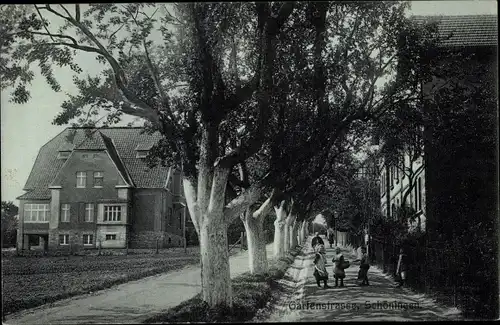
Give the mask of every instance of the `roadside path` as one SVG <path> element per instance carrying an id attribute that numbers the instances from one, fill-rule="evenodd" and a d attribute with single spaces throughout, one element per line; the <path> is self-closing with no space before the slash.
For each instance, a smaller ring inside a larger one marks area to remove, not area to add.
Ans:
<path id="1" fill-rule="evenodd" d="M 300 275 L 307 278 L 298 280 L 304 285 L 301 289 L 293 288 L 289 294 L 278 302 L 273 313 L 266 319 L 261 321 L 274 322 L 318 322 L 333 321 L 337 322 L 354 321 L 412 321 L 435 320 L 461 320 L 459 310 L 441 306 L 432 299 L 423 294 L 418 294 L 407 288 L 397 288 L 393 279 L 385 274 L 375 266 L 371 266 L 368 274 L 370 286 L 359 286 L 357 278 L 359 263 L 352 263 L 356 258 L 351 249 L 342 248 L 342 252 L 347 260 L 351 261 L 351 266 L 347 269 L 343 287 L 334 288 L 332 256 L 334 256 L 334 248 L 326 247 L 327 255 L 327 267 L 329 274 L 329 288 L 318 287 L 312 274 L 314 269 L 312 254 L 312 248 L 310 244 L 311 236 L 306 246 L 308 270 Z"/>
<path id="2" fill-rule="evenodd" d="M 201 291 L 201 271 L 199 265 L 191 265 L 182 269 L 129 282 L 90 294 L 69 298 L 45 305 L 11 314 L 7 316 L 4 324 L 108 324 L 139 323 L 180 303 L 193 297 Z M 248 271 L 248 251 L 243 251 L 230 257 L 230 269 L 232 278 Z M 272 257 L 272 244 L 267 245 L 268 258 Z"/>

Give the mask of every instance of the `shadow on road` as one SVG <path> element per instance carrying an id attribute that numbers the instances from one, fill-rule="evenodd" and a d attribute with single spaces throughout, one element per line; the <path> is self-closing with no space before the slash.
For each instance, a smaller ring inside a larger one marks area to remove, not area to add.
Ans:
<path id="1" fill-rule="evenodd" d="M 310 265 L 311 269 L 304 289 L 305 297 L 302 301 L 290 302 L 289 309 L 299 309 L 296 321 L 391 321 L 410 321 L 459 319 L 458 313 L 445 307 L 441 307 L 423 295 L 411 293 L 405 289 L 396 288 L 394 282 L 388 279 L 379 269 L 373 268 L 368 273 L 370 286 L 359 286 L 357 279 L 358 265 L 351 263 L 350 268 L 346 269 L 346 277 L 344 281 L 344 287 L 334 287 L 333 268 L 331 261 L 333 257 L 333 250 L 327 249 L 328 271 L 330 275 L 328 283 L 331 288 L 318 287 L 312 275 L 313 264 Z M 356 258 L 348 252 L 344 251 L 344 256 L 352 261 Z"/>

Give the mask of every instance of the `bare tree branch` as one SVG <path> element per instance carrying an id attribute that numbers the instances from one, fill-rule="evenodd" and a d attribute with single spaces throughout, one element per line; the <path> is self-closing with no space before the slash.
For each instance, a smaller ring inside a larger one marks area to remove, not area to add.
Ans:
<path id="1" fill-rule="evenodd" d="M 75 20 L 78 22 L 80 22 L 80 6 L 79 4 L 75 4 Z"/>
<path id="2" fill-rule="evenodd" d="M 48 35 L 52 35 L 51 34 L 48 29 L 47 25 L 45 24 L 44 19 L 38 7 L 39 6 L 34 5 L 35 8 L 38 14 L 42 21 L 42 23 Z M 51 36 L 52 41 L 55 41 L 53 37 Z"/>
<path id="3" fill-rule="evenodd" d="M 73 19 L 72 15 L 70 13 L 64 6 L 65 5 L 60 4 L 59 5 L 67 14 L 70 19 Z"/>
<path id="4" fill-rule="evenodd" d="M 68 22 L 70 18 L 63 15 L 51 8 L 49 4 L 46 4 L 45 7 L 36 7 L 37 9 L 42 10 L 46 10 L 65 20 L 68 20 Z"/>

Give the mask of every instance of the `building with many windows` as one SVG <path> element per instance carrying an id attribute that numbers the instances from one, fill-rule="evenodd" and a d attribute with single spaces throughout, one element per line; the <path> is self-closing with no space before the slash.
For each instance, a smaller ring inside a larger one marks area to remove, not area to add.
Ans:
<path id="1" fill-rule="evenodd" d="M 151 135 L 143 132 L 142 128 L 116 127 L 99 129 L 77 128 L 67 128 L 43 146 L 40 150 L 24 188 L 26 193 L 17 198 L 20 200 L 19 215 L 18 248 L 25 249 L 35 246 L 46 249 L 69 249 L 73 251 L 84 248 L 129 248 L 157 247 L 182 246 L 184 242 L 185 217 L 188 228 L 191 224 L 189 215 L 185 206 L 180 172 L 172 168 L 160 166 L 149 168 L 145 159 L 149 151 L 159 138 L 159 134 Z"/>
<path id="2" fill-rule="evenodd" d="M 472 102 L 477 99 L 468 98 L 459 104 L 463 110 L 463 116 L 447 119 L 447 128 L 421 129 L 424 142 L 423 152 L 417 157 L 411 154 L 405 154 L 397 164 L 382 164 L 380 175 L 380 201 L 382 214 L 387 217 L 394 217 L 398 208 L 406 202 L 419 215 L 414 226 L 437 234 L 459 220 L 450 217 L 475 210 L 477 215 L 488 215 L 487 208 L 495 205 L 491 194 L 496 192 L 495 181 L 496 149 L 491 145 L 495 141 L 485 141 L 491 137 L 496 138 L 495 124 L 485 116 L 497 116 L 497 107 Z M 434 63 L 435 76 L 432 81 L 422 85 L 422 96 L 428 98 L 436 95 L 439 90 L 452 84 L 437 67 L 453 65 L 453 54 L 470 56 L 467 67 L 463 67 L 463 79 L 458 82 L 463 85 L 491 85 L 497 81 L 497 46 L 498 36 L 496 15 L 472 15 L 468 16 L 416 16 L 412 19 L 417 25 L 426 22 L 437 22 L 439 36 L 444 38 L 437 53 L 447 53 L 442 62 Z M 446 112 L 452 111 L 443 104 L 438 104 L 431 108 L 424 105 L 424 110 L 439 110 Z M 486 69 L 487 73 L 482 74 L 479 81 L 474 72 Z"/>
<path id="3" fill-rule="evenodd" d="M 410 225 L 410 230 L 414 230 L 418 227 L 421 231 L 425 231 L 425 168 L 423 155 L 415 159 L 411 159 L 409 154 L 405 154 L 401 159 L 399 164 L 385 164 L 382 159 L 382 167 L 380 170 L 380 196 L 381 212 L 383 216 L 388 217 L 395 218 L 397 214 L 397 209 L 405 204 L 413 209 L 416 214 L 416 221 Z"/>

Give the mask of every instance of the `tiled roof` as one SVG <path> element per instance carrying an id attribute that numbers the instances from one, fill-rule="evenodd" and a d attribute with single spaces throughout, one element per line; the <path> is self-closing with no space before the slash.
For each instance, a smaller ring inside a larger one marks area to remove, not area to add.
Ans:
<path id="1" fill-rule="evenodd" d="M 48 187 L 44 188 L 38 188 L 31 190 L 28 192 L 18 197 L 17 199 L 41 200 L 51 199 L 51 193 L 50 189 Z"/>
<path id="2" fill-rule="evenodd" d="M 427 22 L 438 22 L 438 32 L 440 37 L 443 38 L 442 46 L 447 47 L 476 46 L 496 46 L 498 42 L 498 36 L 497 15 L 462 15 L 458 16 L 413 16 L 412 20 L 419 24 Z"/>
<path id="3" fill-rule="evenodd" d="M 156 143 L 160 138 L 160 134 L 156 133 L 152 135 L 144 132 L 142 128 L 117 127 L 112 127 L 108 128 L 101 128 L 96 134 L 101 132 L 100 138 L 108 151 L 114 151 L 117 155 L 113 159 L 122 163 L 116 165 L 125 176 L 130 175 L 131 181 L 137 188 L 163 188 L 167 179 L 168 167 L 159 166 L 151 169 L 147 168 L 146 162 L 136 157 L 136 149 L 138 145 L 146 143 Z M 65 150 L 81 145 L 87 146 L 86 137 L 86 133 L 89 133 L 89 129 L 79 128 L 68 128 L 42 146 L 24 188 L 26 190 L 36 190 L 36 192 L 27 192 L 18 199 L 33 199 L 30 193 L 36 196 L 42 196 L 50 198 L 50 191 L 48 187 L 65 161 L 57 158 L 58 153 L 61 149 Z M 106 146 L 106 138 L 110 139 L 110 147 Z M 92 141 L 87 142 L 91 148 L 90 144 L 96 144 Z M 112 152 L 109 153 L 113 157 Z"/>
<path id="4" fill-rule="evenodd" d="M 117 151 L 111 138 L 108 137 L 104 135 L 99 132 L 100 135 L 111 158 L 114 162 L 118 169 L 121 175 L 124 179 L 129 185 L 133 185 L 134 183 L 130 177 Z"/>
<path id="5" fill-rule="evenodd" d="M 97 129 L 93 132 L 88 134 L 87 135 L 81 143 L 75 145 L 75 150 L 106 150 L 107 146 L 104 141 L 103 136 Z"/>
<path id="6" fill-rule="evenodd" d="M 150 150 L 156 143 L 153 141 L 146 141 L 148 142 L 139 143 L 135 149 L 135 150 L 139 151 Z"/>

